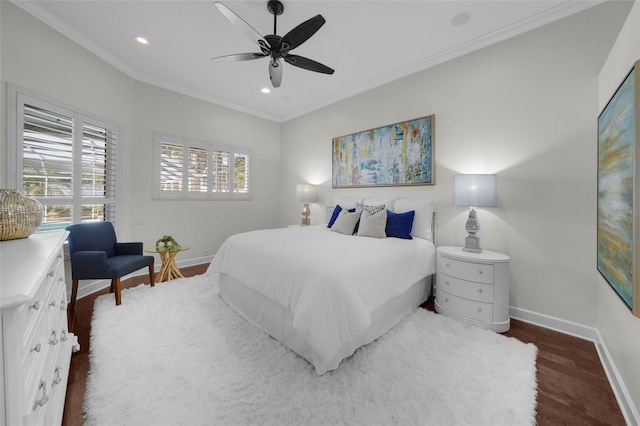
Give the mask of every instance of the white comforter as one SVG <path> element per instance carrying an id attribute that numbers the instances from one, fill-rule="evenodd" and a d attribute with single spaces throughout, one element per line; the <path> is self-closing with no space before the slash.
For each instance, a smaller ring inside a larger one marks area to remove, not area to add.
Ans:
<path id="1" fill-rule="evenodd" d="M 435 249 L 432 243 L 423 239 L 404 240 L 396 238 L 379 239 L 344 235 L 331 231 L 323 225 L 254 231 L 235 235 L 225 241 L 211 263 L 207 273 L 225 273 L 289 310 L 293 317 L 293 327 L 304 335 L 313 349 L 326 360 L 331 359 L 342 345 L 365 330 L 369 326 L 372 312 L 387 300 L 401 294 L 420 279 L 435 273 Z"/>

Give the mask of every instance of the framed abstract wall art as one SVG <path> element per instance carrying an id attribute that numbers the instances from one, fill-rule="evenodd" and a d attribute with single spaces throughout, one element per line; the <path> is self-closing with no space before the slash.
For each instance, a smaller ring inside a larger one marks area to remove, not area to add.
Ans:
<path id="1" fill-rule="evenodd" d="M 434 115 L 428 116 L 334 138 L 332 142 L 332 187 L 337 188 L 379 186 L 434 185 Z"/>
<path id="2" fill-rule="evenodd" d="M 598 163 L 597 226 L 597 267 L 599 272 L 611 286 L 634 315 L 640 317 L 640 212 L 640 177 L 638 172 L 640 165 L 640 61 L 637 61 L 598 117 Z"/>

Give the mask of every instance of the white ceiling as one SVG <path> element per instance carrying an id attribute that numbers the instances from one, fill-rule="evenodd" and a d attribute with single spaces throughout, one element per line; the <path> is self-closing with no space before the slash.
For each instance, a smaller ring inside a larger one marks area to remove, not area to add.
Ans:
<path id="1" fill-rule="evenodd" d="M 18 0 L 16 4 L 135 79 L 279 122 L 285 121 L 375 87 L 599 4 L 600 0 L 479 0 L 347 1 L 283 0 L 285 11 L 278 19 L 278 34 L 282 36 L 300 23 L 320 13 L 328 21 L 312 38 L 291 52 L 315 60 L 335 69 L 334 75 L 319 74 L 285 64 L 282 85 L 268 94 L 261 93 L 261 88 L 270 87 L 267 59 L 239 62 L 214 63 L 209 58 L 236 53 L 259 52 L 259 47 L 228 21 L 210 1 L 143 0 L 139 1 L 105 0 L 50 0 L 32 1 Z M 263 35 L 273 33 L 273 17 L 266 9 L 267 1 L 223 0 L 225 4 Z M 471 18 L 465 25 L 453 25 L 452 20 L 462 12 L 470 12 Z M 152 43 L 146 47 L 136 44 L 133 37 L 138 35 L 146 37 Z"/>

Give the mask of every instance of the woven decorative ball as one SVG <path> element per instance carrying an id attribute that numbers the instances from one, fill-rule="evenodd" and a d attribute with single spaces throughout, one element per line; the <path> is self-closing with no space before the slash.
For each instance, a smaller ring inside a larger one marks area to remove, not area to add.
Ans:
<path id="1" fill-rule="evenodd" d="M 16 190 L 10 189 L 0 189 L 0 241 L 19 239 L 27 237 L 37 230 L 42 221 L 42 206 L 40 202 L 32 198 L 26 197 Z"/>

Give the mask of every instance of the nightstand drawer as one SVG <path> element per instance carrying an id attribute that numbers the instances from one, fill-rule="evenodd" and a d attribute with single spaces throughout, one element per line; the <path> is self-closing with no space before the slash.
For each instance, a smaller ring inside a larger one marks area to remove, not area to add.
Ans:
<path id="1" fill-rule="evenodd" d="M 450 294 L 438 287 L 437 292 L 437 302 L 441 307 L 459 315 L 474 320 L 488 323 L 492 322 L 493 316 L 493 305 L 489 303 L 480 302 L 467 299 Z"/>
<path id="2" fill-rule="evenodd" d="M 436 286 L 437 292 L 441 289 L 450 294 L 465 298 L 471 300 L 489 303 L 493 303 L 493 284 L 488 284 L 469 281 L 460 279 L 443 273 L 437 275 Z"/>
<path id="3" fill-rule="evenodd" d="M 494 282 L 494 272 L 492 264 L 477 263 L 473 262 L 454 259 L 439 254 L 437 259 L 439 272 L 455 277 L 470 281 L 487 283 L 490 284 Z"/>

